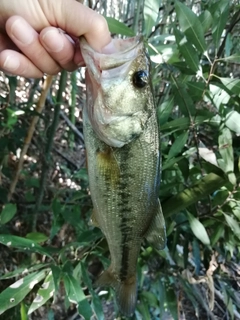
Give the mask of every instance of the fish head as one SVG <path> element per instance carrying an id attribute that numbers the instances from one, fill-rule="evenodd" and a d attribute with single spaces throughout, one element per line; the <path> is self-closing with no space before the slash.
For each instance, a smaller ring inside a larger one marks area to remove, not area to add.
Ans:
<path id="1" fill-rule="evenodd" d="M 80 38 L 80 46 L 83 57 L 87 67 L 86 77 L 87 91 L 87 108 L 86 112 L 93 129 L 99 138 L 108 145 L 114 147 L 121 147 L 129 143 L 136 138 L 143 132 L 147 122 L 152 113 L 153 105 L 152 93 L 150 79 L 150 66 L 142 36 L 137 36 L 129 39 L 112 39 L 112 45 L 113 49 L 111 53 L 97 52 L 90 47 L 84 37 Z"/>

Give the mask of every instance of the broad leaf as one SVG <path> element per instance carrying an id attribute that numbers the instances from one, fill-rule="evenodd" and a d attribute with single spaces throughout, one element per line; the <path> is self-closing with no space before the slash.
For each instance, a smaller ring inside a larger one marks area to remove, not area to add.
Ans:
<path id="1" fill-rule="evenodd" d="M 16 204 L 9 203 L 4 206 L 0 215 L 0 222 L 1 224 L 5 224 L 11 220 L 15 215 L 17 211 L 17 209 Z"/>
<path id="2" fill-rule="evenodd" d="M 230 111 L 226 116 L 225 120 L 225 124 L 229 129 L 233 131 L 239 135 L 240 133 L 240 114 L 236 111 L 232 110 L 234 111 Z"/>
<path id="3" fill-rule="evenodd" d="M 186 131 L 179 135 L 174 142 L 171 147 L 168 156 L 168 160 L 174 157 L 180 153 L 184 147 L 187 141 L 188 137 L 188 132 Z"/>
<path id="4" fill-rule="evenodd" d="M 133 30 L 129 28 L 123 23 L 119 21 L 114 18 L 110 17 L 105 17 L 107 21 L 109 29 L 112 34 L 118 34 L 128 36 L 135 36 L 135 34 Z"/>
<path id="5" fill-rule="evenodd" d="M 68 274 L 67 274 L 63 277 L 66 294 L 69 301 L 78 305 L 78 310 L 79 314 L 83 316 L 86 320 L 90 320 L 92 315 L 92 311 L 88 301 L 79 283 L 72 275 Z"/>
<path id="6" fill-rule="evenodd" d="M 212 30 L 212 34 L 216 48 L 219 46 L 220 40 L 225 27 L 226 27 L 227 20 L 229 15 L 229 1 L 223 0 L 219 0 L 221 1 L 217 1 L 210 7 L 210 11 L 213 17 Z"/>
<path id="7" fill-rule="evenodd" d="M 236 178 L 233 172 L 234 170 L 234 157 L 232 143 L 232 135 L 229 129 L 227 128 L 223 128 L 220 135 L 219 136 L 219 151 L 222 157 L 223 161 L 219 160 L 218 161 L 219 166 L 221 167 L 224 172 L 229 175 L 228 176 L 230 181 L 234 186 L 236 183 Z"/>
<path id="8" fill-rule="evenodd" d="M 191 229 L 194 234 L 202 243 L 206 245 L 210 245 L 210 240 L 205 228 L 202 223 L 189 212 L 187 212 L 187 214 Z"/>
<path id="9" fill-rule="evenodd" d="M 53 297 L 54 291 L 54 284 L 52 272 L 51 270 L 45 279 L 41 287 L 38 291 L 36 296 L 30 307 L 28 311 L 28 314 L 30 314 L 37 309 L 46 303 L 49 299 Z"/>
<path id="10" fill-rule="evenodd" d="M 235 235 L 240 239 L 240 227 L 238 221 L 237 222 L 234 218 L 227 214 L 223 213 L 225 217 L 227 223 Z"/>
<path id="11" fill-rule="evenodd" d="M 31 240 L 16 236 L 12 235 L 3 234 L 1 235 L 0 236 L 0 243 L 9 247 L 13 247 L 17 248 L 22 249 L 27 252 L 37 252 L 41 254 L 46 255 L 50 258 L 52 259 L 52 255 L 51 254 L 58 251 L 53 248 L 45 248 L 41 247 L 38 243 Z"/>
<path id="12" fill-rule="evenodd" d="M 189 42 L 194 44 L 197 49 L 202 53 L 206 50 L 207 46 L 205 41 L 203 28 L 198 18 L 195 13 L 184 4 L 176 0 L 176 4 L 175 4 L 177 16 L 179 20 L 179 24 L 181 28 L 181 29 L 186 36 Z"/>
<path id="13" fill-rule="evenodd" d="M 145 0 L 144 3 L 144 33 L 148 36 L 152 31 L 153 27 L 155 27 L 157 23 L 157 20 L 159 12 L 159 8 L 161 1 L 157 0 Z"/>
<path id="14" fill-rule="evenodd" d="M 35 285 L 45 278 L 46 274 L 46 269 L 39 272 L 40 273 L 35 272 L 23 278 L 18 280 L 2 292 L 0 294 L 0 314 L 1 314 L 7 310 L 19 304 L 25 297 L 34 287 Z"/>
<path id="15" fill-rule="evenodd" d="M 195 48 L 194 48 L 190 42 L 188 42 L 187 38 L 181 34 L 181 32 L 175 28 L 174 31 L 174 32 L 176 39 L 177 44 L 180 52 L 183 56 L 185 60 L 185 62 L 189 67 L 191 69 L 195 72 L 197 72 L 199 68 L 199 60 L 198 55 Z"/>

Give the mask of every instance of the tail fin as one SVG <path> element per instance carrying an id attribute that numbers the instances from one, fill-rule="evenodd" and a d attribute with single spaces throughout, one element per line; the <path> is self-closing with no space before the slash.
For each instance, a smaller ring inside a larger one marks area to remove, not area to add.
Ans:
<path id="1" fill-rule="evenodd" d="M 129 317 L 134 313 L 136 307 L 137 297 L 137 283 L 136 276 L 134 276 L 121 282 L 116 279 L 109 269 L 105 271 L 104 271 L 97 280 L 94 284 L 94 286 L 110 286 L 114 288 L 116 292 L 116 299 L 119 310 L 124 316 Z"/>
<path id="2" fill-rule="evenodd" d="M 117 287 L 116 288 L 116 298 L 119 309 L 121 313 L 127 317 L 128 317 L 132 316 L 134 312 L 136 307 L 137 297 L 137 285 L 136 276 L 119 283 Z"/>

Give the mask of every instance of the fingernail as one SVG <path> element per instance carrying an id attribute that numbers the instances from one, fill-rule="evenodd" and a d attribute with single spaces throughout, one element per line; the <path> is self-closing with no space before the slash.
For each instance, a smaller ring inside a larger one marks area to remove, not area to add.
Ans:
<path id="1" fill-rule="evenodd" d="M 17 19 L 13 24 L 11 30 L 13 37 L 14 37 L 20 42 L 24 45 L 28 45 L 29 44 L 33 41 L 33 36 L 34 38 L 33 32 L 31 32 L 30 26 L 23 20 Z"/>
<path id="2" fill-rule="evenodd" d="M 55 30 L 49 30 L 43 35 L 42 39 L 44 42 L 44 46 L 48 51 L 53 52 L 59 52 L 63 49 L 64 43 L 62 38 L 61 38 L 62 36 L 59 31 Z"/>
<path id="3" fill-rule="evenodd" d="M 13 72 L 17 70 L 19 68 L 20 64 L 19 59 L 15 57 L 14 60 L 11 56 L 7 56 L 7 57 L 3 65 L 3 67 L 8 73 L 8 71 Z"/>

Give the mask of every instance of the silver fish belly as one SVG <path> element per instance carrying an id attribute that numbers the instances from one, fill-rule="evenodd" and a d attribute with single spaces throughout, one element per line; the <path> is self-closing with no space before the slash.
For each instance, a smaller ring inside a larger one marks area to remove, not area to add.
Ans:
<path id="1" fill-rule="evenodd" d="M 159 249 L 164 249 L 166 241 L 165 224 L 158 196 L 160 181 L 160 162 L 158 125 L 149 76 L 149 64 L 141 38 L 137 37 L 130 40 L 120 40 L 124 51 L 106 55 L 96 53 L 89 47 L 84 39 L 80 40 L 82 53 L 87 66 L 87 105 L 83 111 L 84 133 L 87 156 L 90 189 L 94 210 L 94 221 L 101 229 L 107 240 L 111 256 L 111 265 L 99 278 L 96 283 L 98 286 L 110 285 L 116 290 L 116 299 L 120 310 L 125 316 L 130 316 L 135 310 L 137 298 L 137 286 L 136 271 L 137 261 L 141 245 L 145 238 Z M 111 70 L 114 75 L 110 74 L 111 81 L 106 84 L 106 78 L 101 79 L 101 73 Z M 127 101 L 123 95 L 122 88 L 126 88 L 126 97 L 130 100 L 131 104 L 126 105 Z M 144 76 L 144 79 L 133 79 L 137 75 Z M 126 46 L 122 45 L 123 41 L 128 41 Z M 119 102 L 117 91 L 119 86 Z M 115 102 L 119 105 L 110 105 Z M 117 74 L 113 73 L 118 68 Z M 109 86 L 109 90 L 104 89 Z"/>

